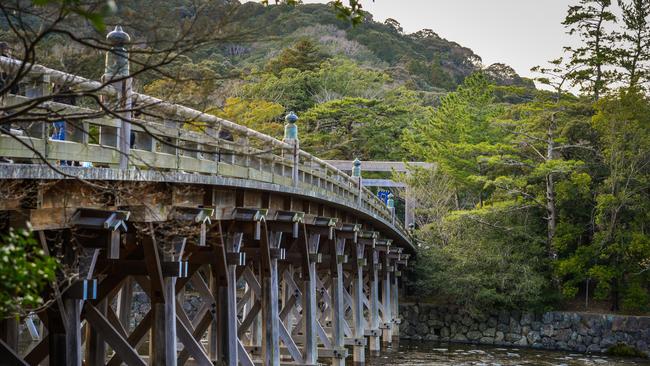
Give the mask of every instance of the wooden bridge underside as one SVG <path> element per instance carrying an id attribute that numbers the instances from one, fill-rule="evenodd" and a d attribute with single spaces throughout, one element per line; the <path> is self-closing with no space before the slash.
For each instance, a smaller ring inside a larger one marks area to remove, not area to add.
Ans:
<path id="1" fill-rule="evenodd" d="M 72 270 L 47 289 L 60 299 L 26 319 L 2 321 L 0 346 L 1 364 L 30 365 L 215 365 L 299 365 L 365 363 L 366 350 L 379 352 L 381 342 L 388 346 L 398 331 L 398 287 L 400 271 L 407 263 L 409 247 L 384 221 L 337 200 L 273 185 L 248 185 L 234 180 L 214 182 L 196 181 L 200 176 L 175 172 L 156 180 L 142 181 L 143 176 L 106 180 L 112 169 L 63 168 L 86 176 L 87 181 L 58 178 L 43 167 L 13 165 L 2 168 L 0 214 L 5 226 L 20 227 L 30 222 L 43 247 Z M 138 314 L 133 299 L 136 291 L 147 295 L 149 306 L 146 314 Z M 36 317 L 44 328 L 29 344 L 25 320 L 32 326 Z M 200 299 L 198 309 L 189 314 L 185 306 L 189 297 Z"/>

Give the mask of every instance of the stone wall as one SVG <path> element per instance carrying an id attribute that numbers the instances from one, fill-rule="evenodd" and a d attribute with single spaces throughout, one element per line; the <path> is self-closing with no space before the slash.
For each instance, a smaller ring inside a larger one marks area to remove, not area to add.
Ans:
<path id="1" fill-rule="evenodd" d="M 410 340 L 442 341 L 509 346 L 515 346 L 594 353 L 604 352 L 610 347 L 619 343 L 623 343 L 650 355 L 650 317 L 642 317 L 561 312 L 551 312 L 540 314 L 501 311 L 479 316 L 472 316 L 453 307 L 444 307 L 421 304 L 406 304 L 400 304 L 400 316 L 402 320 L 400 327 L 400 338 Z"/>

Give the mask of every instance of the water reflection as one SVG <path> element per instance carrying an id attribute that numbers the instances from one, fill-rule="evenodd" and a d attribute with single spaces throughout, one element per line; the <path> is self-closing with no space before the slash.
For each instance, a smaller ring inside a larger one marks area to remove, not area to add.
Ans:
<path id="1" fill-rule="evenodd" d="M 650 361 L 638 359 L 625 359 L 600 355 L 589 355 L 538 350 L 511 348 L 501 348 L 480 346 L 437 343 L 400 342 L 399 348 L 382 352 L 381 356 L 370 358 L 368 364 L 389 366 L 394 365 L 405 366 L 409 365 L 446 366 L 509 366 L 524 365 L 547 366 L 589 366 L 596 365 L 601 366 L 646 365 L 650 366 Z"/>

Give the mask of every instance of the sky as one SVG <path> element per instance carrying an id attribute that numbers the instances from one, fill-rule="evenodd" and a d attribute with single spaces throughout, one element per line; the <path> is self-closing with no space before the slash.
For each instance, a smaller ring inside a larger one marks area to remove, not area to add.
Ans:
<path id="1" fill-rule="evenodd" d="M 566 34 L 562 23 L 569 5 L 576 1 L 564 0 L 373 0 L 361 0 L 364 9 L 372 14 L 375 20 L 383 22 L 387 18 L 392 18 L 398 21 L 404 29 L 405 33 L 412 33 L 425 28 L 431 29 L 442 37 L 471 49 L 483 59 L 484 65 L 500 62 L 510 65 L 522 76 L 536 76 L 529 70 L 538 64 L 544 66 L 546 61 L 562 56 L 563 46 L 575 44 L 575 40 Z M 310 0 L 303 0 L 304 3 L 325 3 L 328 1 Z"/>

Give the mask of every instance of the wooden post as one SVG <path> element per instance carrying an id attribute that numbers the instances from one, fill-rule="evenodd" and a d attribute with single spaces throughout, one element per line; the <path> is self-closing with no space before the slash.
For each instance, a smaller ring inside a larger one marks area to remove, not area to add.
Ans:
<path id="1" fill-rule="evenodd" d="M 391 290 L 391 274 L 389 270 L 390 261 L 389 256 L 389 247 L 387 247 L 382 256 L 383 257 L 382 274 L 382 305 L 383 310 L 382 315 L 382 345 L 385 347 L 390 347 L 392 340 L 392 323 Z"/>
<path id="2" fill-rule="evenodd" d="M 215 303 L 211 305 L 210 311 L 212 315 L 212 320 L 208 334 L 208 354 L 211 361 L 216 364 L 219 359 L 219 352 L 218 348 L 219 338 L 219 329 L 218 327 L 220 323 L 218 311 L 218 304 Z M 216 276 L 214 271 L 211 270 L 209 275 L 210 281 L 210 289 L 213 296 L 217 300 L 223 296 L 218 285 Z"/>
<path id="3" fill-rule="evenodd" d="M 303 277 L 302 301 L 303 311 L 303 321 L 305 341 L 304 344 L 304 355 L 305 363 L 311 365 L 316 364 L 317 358 L 316 329 L 316 311 L 317 307 L 316 300 L 316 258 L 318 254 L 319 247 L 320 235 L 310 235 L 308 238 L 309 264 L 307 276 Z"/>
<path id="4" fill-rule="evenodd" d="M 370 286 L 370 328 L 373 330 L 379 330 L 379 314 L 378 283 L 378 263 L 379 265 L 378 251 L 373 247 L 370 253 L 371 259 L 371 266 L 369 276 Z M 369 350 L 372 355 L 378 355 L 380 348 L 380 338 L 374 335 L 369 337 Z"/>
<path id="5" fill-rule="evenodd" d="M 133 280 L 131 277 L 127 277 L 124 281 L 123 286 L 119 293 L 117 305 L 118 315 L 120 322 L 124 328 L 124 329 L 129 330 L 130 326 L 130 316 L 132 303 L 133 293 Z"/>
<path id="6" fill-rule="evenodd" d="M 223 350 L 224 362 L 229 366 L 237 366 L 238 362 L 238 349 L 237 320 L 237 303 L 236 299 L 237 291 L 237 285 L 236 264 L 231 262 L 227 266 L 227 277 L 228 283 L 225 291 L 220 292 L 219 302 L 221 311 L 225 312 L 226 318 L 220 330 L 224 333 L 220 345 Z M 235 233 L 228 241 L 226 248 L 226 253 L 239 253 L 243 237 L 243 233 Z"/>
<path id="7" fill-rule="evenodd" d="M 342 268 L 345 243 L 345 238 L 336 238 L 332 243 L 333 247 L 331 252 L 333 265 L 331 287 L 331 303 L 332 337 L 332 346 L 338 350 L 344 350 L 344 337 L 343 324 L 344 320 L 343 295 L 343 272 Z M 336 357 L 332 359 L 332 365 L 345 366 L 345 358 L 341 357 Z"/>
<path id="8" fill-rule="evenodd" d="M 164 324 L 165 338 L 165 360 L 167 366 L 176 366 L 177 362 L 177 349 L 176 314 L 176 277 L 168 277 L 164 279 L 166 296 L 164 306 L 165 310 L 164 315 L 165 326 Z"/>
<path id="9" fill-rule="evenodd" d="M 167 355 L 166 346 L 167 345 L 165 316 L 166 310 L 166 301 L 172 301 L 173 299 L 166 299 L 165 292 L 165 286 L 163 278 L 161 263 L 161 258 L 159 254 L 158 245 L 153 237 L 154 233 L 153 225 L 149 225 L 150 234 L 144 235 L 142 242 L 145 256 L 145 262 L 150 282 L 151 290 L 150 294 L 152 318 L 152 324 L 149 348 L 149 364 L 156 366 L 167 365 L 166 359 Z"/>
<path id="10" fill-rule="evenodd" d="M 266 260 L 269 264 L 268 273 L 263 273 L 262 286 L 262 315 L 263 337 L 263 345 L 262 349 L 263 357 L 262 364 L 265 366 L 275 366 L 280 364 L 279 335 L 279 307 L 278 302 L 279 298 L 278 279 L 278 258 L 272 255 L 270 258 L 261 258 L 262 261 Z M 270 246 L 273 248 L 279 247 L 279 242 L 283 233 L 271 233 L 269 238 Z M 261 254 L 265 256 L 270 254 Z M 261 234 L 266 236 L 266 233 Z"/>
<path id="11" fill-rule="evenodd" d="M 364 288 L 363 277 L 364 253 L 365 247 L 365 243 L 357 243 L 354 251 L 356 255 L 355 258 L 354 269 L 352 273 L 353 279 L 352 285 L 353 289 L 353 308 L 354 330 L 354 336 L 356 340 L 364 339 L 365 321 L 363 310 L 363 286 Z M 361 365 L 365 363 L 365 346 L 355 344 L 353 348 L 353 361 L 356 366 Z"/>
<path id="12" fill-rule="evenodd" d="M 399 298 L 398 294 L 399 284 L 399 273 L 395 267 L 395 270 L 392 274 L 392 287 L 391 292 L 392 298 L 393 320 L 394 318 L 392 335 L 394 343 L 399 341 L 399 327 L 400 323 L 399 314 Z M 397 262 L 393 265 L 397 266 Z"/>
<path id="13" fill-rule="evenodd" d="M 64 301 L 67 322 L 66 327 L 65 347 L 66 351 L 66 365 L 73 366 L 82 366 L 81 351 L 82 344 L 81 339 L 81 330 L 80 321 L 81 309 L 79 299 L 67 298 Z"/>

